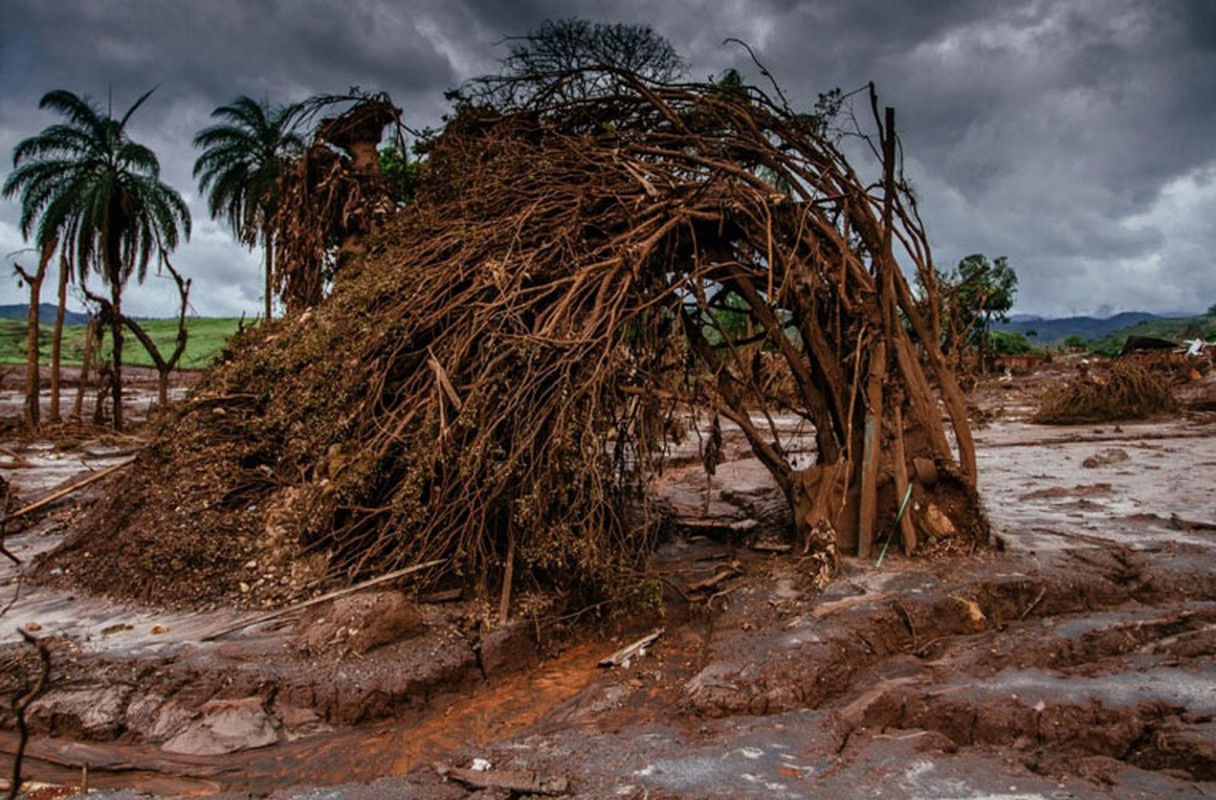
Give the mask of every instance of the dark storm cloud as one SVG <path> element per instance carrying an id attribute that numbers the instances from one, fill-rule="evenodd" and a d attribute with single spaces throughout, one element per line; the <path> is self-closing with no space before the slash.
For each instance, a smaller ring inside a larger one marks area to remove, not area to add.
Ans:
<path id="1" fill-rule="evenodd" d="M 41 93 L 62 86 L 104 101 L 112 88 L 116 109 L 150 86 L 161 87 L 133 123 L 134 133 L 160 153 L 166 179 L 186 195 L 195 214 L 195 238 L 174 260 L 196 278 L 195 306 L 203 313 L 234 313 L 258 308 L 258 257 L 233 245 L 224 228 L 209 220 L 192 184 L 190 139 L 215 107 L 242 93 L 281 102 L 355 86 L 390 92 L 413 127 L 437 124 L 447 107 L 441 93 L 471 76 L 495 69 L 506 48 L 493 43 L 527 32 L 545 19 L 576 15 L 599 21 L 650 24 L 688 59 L 690 78 L 702 79 L 732 65 L 766 86 L 742 47 L 722 44 L 727 36 L 746 40 L 779 80 L 794 106 L 811 107 L 820 91 L 877 83 L 883 102 L 896 106 L 908 162 L 940 264 L 949 265 L 971 251 L 1008 256 L 1021 278 L 1019 309 L 1052 313 L 1143 307 L 1158 311 L 1205 308 L 1216 300 L 1216 273 L 1207 262 L 1215 240 L 1208 222 L 1216 213 L 1216 102 L 1216 5 L 1206 0 L 935 0 L 931 2 L 751 0 L 695 0 L 681 3 L 440 0 L 323 2 L 319 0 L 153 2 L 149 0 L 0 0 L 0 176 L 7 172 L 12 145 L 53 120 L 34 108 Z M 13 204 L 0 204 L 0 250 L 21 247 Z M 151 286 L 132 290 L 133 303 L 145 314 L 164 302 Z M 16 289 L 2 282 L 0 301 L 17 300 Z"/>

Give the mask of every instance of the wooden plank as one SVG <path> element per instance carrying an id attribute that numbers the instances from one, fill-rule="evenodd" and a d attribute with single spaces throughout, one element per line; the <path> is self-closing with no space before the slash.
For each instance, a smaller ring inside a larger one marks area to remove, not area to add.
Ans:
<path id="1" fill-rule="evenodd" d="M 54 491 L 49 495 L 37 501 L 10 514 L 7 519 L 14 519 L 44 507 L 85 487 L 129 465 L 134 459 L 116 464 L 101 470 Z"/>

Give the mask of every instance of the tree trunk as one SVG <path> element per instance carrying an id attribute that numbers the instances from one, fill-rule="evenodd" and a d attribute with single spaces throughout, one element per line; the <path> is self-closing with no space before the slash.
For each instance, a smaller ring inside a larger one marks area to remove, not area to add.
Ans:
<path id="1" fill-rule="evenodd" d="M 40 426 L 39 326 L 39 305 L 41 285 L 44 275 L 40 268 L 35 275 L 24 275 L 29 288 L 30 296 L 27 317 L 27 353 L 26 376 L 25 420 L 28 429 L 35 432 Z"/>
<path id="2" fill-rule="evenodd" d="M 35 432 L 40 426 L 41 421 L 39 368 L 40 362 L 39 342 L 40 336 L 39 311 L 41 288 L 51 256 L 57 246 L 57 239 L 45 244 L 41 252 L 37 270 L 32 275 L 19 265 L 14 264 L 14 268 L 29 287 L 29 301 L 27 309 L 27 354 L 26 377 L 25 421 L 28 428 Z"/>
<path id="3" fill-rule="evenodd" d="M 178 320 L 178 328 L 175 348 L 167 360 L 154 341 L 135 320 L 127 318 L 115 311 L 114 316 L 135 335 L 153 361 L 158 373 L 158 401 L 161 406 L 167 405 L 168 399 L 167 395 L 169 378 L 185 351 L 188 339 L 188 333 L 186 322 L 189 305 L 188 298 L 192 280 L 182 278 L 165 256 L 164 265 L 176 282 L 181 302 Z"/>
<path id="4" fill-rule="evenodd" d="M 123 344 L 121 310 L 121 286 L 113 281 L 111 287 L 112 308 L 111 312 L 110 325 L 112 336 L 112 375 L 111 392 L 113 407 L 113 427 L 115 431 L 121 431 L 123 427 L 122 396 L 122 352 Z"/>
<path id="5" fill-rule="evenodd" d="M 273 237 L 268 234 L 265 238 L 264 254 L 265 256 L 265 282 L 264 305 L 264 319 L 268 321 L 272 318 L 273 279 L 274 245 Z"/>
<path id="6" fill-rule="evenodd" d="M 98 319 L 91 314 L 86 327 L 86 333 L 83 351 L 82 365 L 78 381 L 78 385 L 71 418 L 78 422 L 83 419 L 83 401 L 87 385 L 91 362 L 94 356 L 95 342 L 97 335 Z"/>
<path id="7" fill-rule="evenodd" d="M 65 318 L 69 266 L 66 256 L 61 253 L 59 273 L 57 312 L 52 339 L 52 367 L 50 379 L 50 410 L 49 414 L 51 422 L 56 423 L 61 420 L 61 373 L 62 337 Z"/>

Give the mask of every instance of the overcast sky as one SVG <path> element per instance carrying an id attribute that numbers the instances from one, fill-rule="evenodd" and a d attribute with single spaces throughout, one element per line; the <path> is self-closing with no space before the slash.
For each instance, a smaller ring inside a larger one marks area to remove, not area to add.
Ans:
<path id="1" fill-rule="evenodd" d="M 163 178 L 188 200 L 195 230 L 173 262 L 196 281 L 191 304 L 199 315 L 256 315 L 261 307 L 260 255 L 235 245 L 225 227 L 209 219 L 192 177 L 192 138 L 216 107 L 244 94 L 278 103 L 356 86 L 390 93 L 413 128 L 437 124 L 447 107 L 442 92 L 469 77 L 494 71 L 505 50 L 497 41 L 533 29 L 544 19 L 576 15 L 599 21 L 649 24 L 684 56 L 695 79 L 735 66 L 755 77 L 745 54 L 724 38 L 745 39 L 782 84 L 793 105 L 811 107 L 820 91 L 877 83 L 883 103 L 896 106 L 907 162 L 939 265 L 951 266 L 970 252 L 1007 256 L 1021 279 L 1014 311 L 1057 316 L 1142 309 L 1160 313 L 1204 310 L 1216 301 L 1216 3 L 1203 0 L 727 0 L 552 2 L 539 0 L 0 0 L 0 181 L 10 172 L 12 147 L 58 119 L 36 108 L 42 93 L 62 87 L 122 111 L 144 90 L 159 87 L 129 125 L 132 136 L 159 153 Z M 0 303 L 24 302 L 6 255 L 24 247 L 15 202 L 0 201 Z M 129 314 L 170 315 L 176 302 L 171 281 L 154 277 L 127 292 Z"/>

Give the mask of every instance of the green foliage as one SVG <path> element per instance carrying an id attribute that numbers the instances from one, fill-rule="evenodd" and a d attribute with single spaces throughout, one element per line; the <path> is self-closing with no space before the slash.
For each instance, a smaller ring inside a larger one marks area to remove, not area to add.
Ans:
<path id="1" fill-rule="evenodd" d="M 975 348 L 982 352 L 991 352 L 991 325 L 993 321 L 1008 321 L 1008 312 L 1012 307 L 1017 285 L 1017 275 L 1003 255 L 991 261 L 985 255 L 976 253 L 964 257 L 955 269 L 948 273 L 936 270 L 939 310 L 942 320 L 943 348 L 948 352 L 960 352 L 965 348 Z M 918 276 L 918 286 L 923 296 L 926 292 Z"/>
<path id="2" fill-rule="evenodd" d="M 745 338 L 754 334 L 751 312 L 745 299 L 733 292 L 726 292 L 722 295 L 720 308 L 712 313 L 712 319 L 707 319 L 702 333 L 710 343 L 715 345 L 727 338 L 733 341 Z"/>
<path id="3" fill-rule="evenodd" d="M 1086 349 L 1089 345 L 1088 341 L 1083 337 L 1079 335 L 1073 335 L 1066 338 L 1063 343 L 1066 348 L 1075 349 Z"/>
<path id="4" fill-rule="evenodd" d="M 264 245 L 269 239 L 269 221 L 278 205 L 280 177 L 290 161 L 303 147 L 303 139 L 293 128 L 297 113 L 297 106 L 270 106 L 265 100 L 258 102 L 247 96 L 239 96 L 228 105 L 217 107 L 210 116 L 223 121 L 199 131 L 192 144 L 203 151 L 194 164 L 193 174 L 199 183 L 200 192 L 208 196 L 208 211 L 213 218 L 226 220 L 237 239 L 251 246 L 261 240 Z"/>
<path id="5" fill-rule="evenodd" d="M 275 240 L 274 221 L 281 201 L 283 176 L 304 147 L 303 137 L 294 129 L 302 114 L 301 105 L 271 106 L 265 101 L 256 101 L 247 96 L 239 96 L 228 105 L 216 108 L 211 116 L 222 121 L 200 131 L 193 139 L 193 146 L 203 149 L 192 170 L 201 192 L 207 196 L 209 214 L 215 219 L 225 220 L 238 240 L 250 247 L 260 242 L 265 249 L 264 314 L 271 317 L 273 288 L 271 275 Z"/>
<path id="6" fill-rule="evenodd" d="M 1003 331 L 992 331 L 990 335 L 989 344 L 993 353 L 1004 355 L 1019 355 L 1034 351 L 1035 347 L 1023 334 Z"/>
<path id="7" fill-rule="evenodd" d="M 150 149 L 129 139 L 125 125 L 151 94 L 147 91 L 117 120 L 87 99 L 61 89 L 44 94 L 38 107 L 58 112 L 66 121 L 46 127 L 41 133 L 20 142 L 13 152 L 14 171 L 7 177 L 1 193 L 7 198 L 20 193 L 22 234 L 42 246 L 58 238 L 83 280 L 91 266 L 117 295 L 133 272 L 142 283 L 152 256 L 174 250 L 182 235 L 190 236 L 190 211 L 178 193 L 159 179 L 159 161 Z"/>
<path id="8" fill-rule="evenodd" d="M 382 178 L 388 186 L 389 195 L 398 206 L 402 206 L 412 200 L 416 192 L 419 180 L 419 162 L 409 160 L 408 153 L 395 145 L 389 145 L 379 150 L 378 155 Z"/>
<path id="9" fill-rule="evenodd" d="M 1008 312 L 1012 307 L 1017 285 L 1017 276 L 1003 255 L 990 262 L 983 254 L 972 254 L 962 259 L 950 280 L 956 288 L 957 303 L 961 313 L 971 318 L 980 318 L 986 331 L 992 320 L 1008 321 Z"/>

